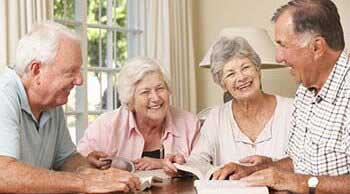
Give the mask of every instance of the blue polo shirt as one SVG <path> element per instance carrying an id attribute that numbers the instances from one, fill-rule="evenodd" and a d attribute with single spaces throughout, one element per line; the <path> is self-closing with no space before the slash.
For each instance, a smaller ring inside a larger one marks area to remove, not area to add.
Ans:
<path id="1" fill-rule="evenodd" d="M 0 76 L 0 155 L 3 156 L 13 157 L 22 162 L 38 167 L 50 169 L 59 169 L 67 158 L 76 152 L 75 146 L 71 140 L 67 127 L 62 107 L 57 107 L 48 111 L 43 112 L 38 122 L 32 113 L 24 87 L 18 75 L 12 70 L 7 68 Z"/>

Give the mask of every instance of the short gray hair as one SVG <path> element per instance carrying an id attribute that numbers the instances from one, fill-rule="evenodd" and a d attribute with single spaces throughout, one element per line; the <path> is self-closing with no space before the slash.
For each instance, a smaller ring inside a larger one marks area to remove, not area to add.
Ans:
<path id="1" fill-rule="evenodd" d="M 80 39 L 78 35 L 63 25 L 50 21 L 45 21 L 45 22 L 34 25 L 33 29 L 20 40 L 17 47 L 16 51 L 16 55 L 15 64 L 9 67 L 14 69 L 18 75 L 22 76 L 27 70 L 28 66 L 32 61 L 37 60 L 41 62 L 45 65 L 50 65 L 54 63 L 58 48 L 59 42 L 62 37 L 63 36 L 76 41 L 80 43 Z"/>
<path id="2" fill-rule="evenodd" d="M 119 75 L 118 84 L 118 91 L 119 97 L 121 104 L 126 106 L 130 103 L 135 92 L 135 85 L 144 78 L 147 74 L 155 72 L 159 72 L 163 77 L 167 88 L 170 92 L 169 78 L 167 73 L 162 67 L 158 61 L 150 58 L 144 57 L 137 57 L 128 61 L 122 68 Z"/>
<path id="3" fill-rule="evenodd" d="M 307 34 L 315 36 L 315 35 L 319 35 L 323 37 L 327 43 L 329 47 L 335 50 L 344 50 L 345 44 L 343 29 L 341 23 L 339 14 L 335 3 L 330 0 L 291 0 L 286 4 L 277 9 L 273 16 L 271 20 L 275 23 L 282 14 L 289 10 L 293 21 L 294 28 L 294 32 L 299 35 L 303 35 Z"/>
<path id="4" fill-rule="evenodd" d="M 214 44 L 211 56 L 211 71 L 213 78 L 214 82 L 224 88 L 223 81 L 222 83 L 223 69 L 224 65 L 230 61 L 236 58 L 247 58 L 256 66 L 257 70 L 260 70 L 261 64 L 261 60 L 259 56 L 244 38 L 239 36 L 231 38 L 227 37 L 222 37 Z"/>

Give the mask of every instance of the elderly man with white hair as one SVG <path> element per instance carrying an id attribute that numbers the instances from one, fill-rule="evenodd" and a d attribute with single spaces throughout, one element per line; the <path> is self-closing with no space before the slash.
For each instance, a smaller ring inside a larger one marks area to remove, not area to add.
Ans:
<path id="1" fill-rule="evenodd" d="M 46 22 L 37 26 L 28 34 L 23 37 L 19 42 L 17 50 L 16 62 L 12 69 L 6 68 L 0 76 L 0 187 L 0 193 L 95 193 L 136 190 L 140 188 L 139 179 L 128 172 L 115 169 L 104 171 L 91 168 L 85 158 L 78 154 L 75 147 L 70 138 L 61 106 L 67 102 L 71 89 L 82 84 L 83 80 L 80 70 L 82 64 L 80 42 L 78 36 L 62 25 L 52 22 Z"/>
<path id="2" fill-rule="evenodd" d="M 189 155 L 192 149 L 198 133 L 200 124 L 197 118 L 194 114 L 181 110 L 175 108 L 169 105 L 170 89 L 168 80 L 165 72 L 157 61 L 149 58 L 139 57 L 129 61 L 121 70 L 118 81 L 118 90 L 119 96 L 122 106 L 117 110 L 103 114 L 91 124 L 78 144 L 78 150 L 82 155 L 87 156 L 90 162 L 94 165 L 104 169 L 110 167 L 110 163 L 102 158 L 119 156 L 134 161 L 137 170 L 143 170 L 160 169 L 163 165 L 163 156 L 170 154 L 181 154 L 185 156 Z"/>

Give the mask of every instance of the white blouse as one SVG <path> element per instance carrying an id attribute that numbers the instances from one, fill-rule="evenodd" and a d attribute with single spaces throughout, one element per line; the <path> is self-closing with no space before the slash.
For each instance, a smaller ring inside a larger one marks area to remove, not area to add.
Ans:
<path id="1" fill-rule="evenodd" d="M 293 99 L 279 96 L 276 96 L 277 103 L 274 113 L 257 138 L 255 142 L 252 142 L 245 134 L 241 132 L 233 116 L 233 113 L 231 108 L 232 100 L 211 110 L 201 130 L 199 139 L 191 154 L 187 160 L 210 163 L 216 166 L 220 166 L 229 162 L 238 162 L 239 160 L 252 155 L 261 155 L 270 157 L 273 159 L 280 159 L 286 156 L 285 150 L 286 151 L 288 140 L 288 133 L 290 126 L 290 121 L 292 109 Z"/>

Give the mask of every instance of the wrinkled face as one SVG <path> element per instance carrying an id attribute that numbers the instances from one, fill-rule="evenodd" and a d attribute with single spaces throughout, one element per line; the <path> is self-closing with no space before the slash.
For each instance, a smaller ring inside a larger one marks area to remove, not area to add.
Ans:
<path id="1" fill-rule="evenodd" d="M 50 108 L 62 105 L 67 103 L 70 92 L 76 85 L 82 85 L 83 79 L 80 70 L 82 62 L 81 52 L 79 43 L 77 41 L 73 41 L 63 37 L 60 41 L 59 46 L 54 64 L 50 65 L 43 65 L 41 71 L 40 82 L 40 86 L 41 96 L 43 96 L 42 102 L 45 107 Z"/>
<path id="2" fill-rule="evenodd" d="M 145 75 L 143 79 L 136 84 L 135 89 L 135 93 L 133 99 L 132 108 L 136 115 L 137 119 L 145 120 L 149 120 L 158 122 L 162 122 L 165 118 L 169 107 L 169 96 L 170 94 L 162 75 L 158 72 L 152 72 Z"/>
<path id="3" fill-rule="evenodd" d="M 245 100 L 249 99 L 253 97 L 260 92 L 260 73 L 257 69 L 255 64 L 254 64 L 247 58 L 235 58 L 230 61 L 224 65 L 223 70 L 223 78 L 222 78 L 225 89 L 229 91 L 233 98 L 237 100 Z"/>
<path id="4" fill-rule="evenodd" d="M 292 17 L 290 15 L 288 11 L 287 11 L 281 15 L 276 22 L 275 27 L 275 40 L 277 44 L 276 51 L 276 62 L 283 63 L 289 66 L 291 75 L 294 77 L 297 83 L 302 83 L 306 88 L 314 83 L 317 76 L 317 66 L 315 65 L 311 44 L 303 45 L 299 42 L 302 42 L 301 37 L 294 33 Z"/>

